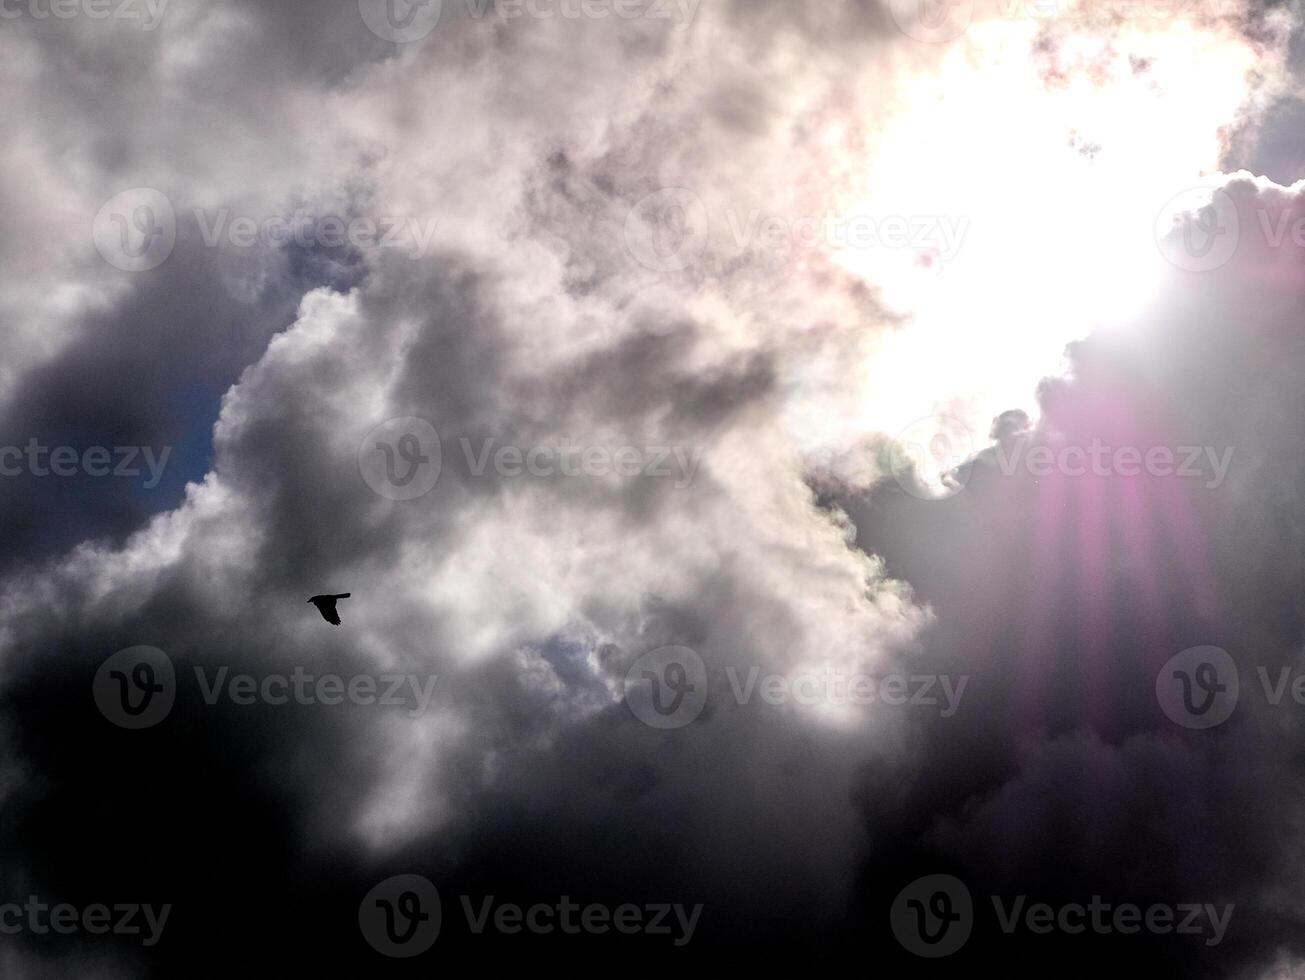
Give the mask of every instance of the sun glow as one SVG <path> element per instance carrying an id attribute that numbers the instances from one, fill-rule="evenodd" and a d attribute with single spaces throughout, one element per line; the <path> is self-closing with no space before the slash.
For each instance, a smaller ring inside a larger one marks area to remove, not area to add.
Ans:
<path id="1" fill-rule="evenodd" d="M 1029 407 L 1038 379 L 1061 369 L 1065 344 L 1138 309 L 1165 269 L 1154 238 L 1154 219 L 1167 201 L 1217 169 L 1223 148 L 1222 131 L 1246 109 L 1255 54 L 1245 40 L 1215 25 L 1167 24 L 1165 32 L 1120 28 L 1106 36 L 1073 31 L 1041 44 L 1038 23 L 1002 21 L 973 27 L 967 38 L 896 93 L 870 154 L 864 196 L 847 207 L 851 215 L 903 217 L 919 230 L 936 229 L 930 248 L 838 248 L 837 262 L 877 286 L 889 307 L 908 318 L 905 328 L 886 337 L 874 362 L 875 377 L 860 420 L 868 428 L 891 434 L 945 407 L 983 436 L 992 417 L 1008 407 Z M 950 393 L 945 406 L 939 406 L 938 392 Z"/>

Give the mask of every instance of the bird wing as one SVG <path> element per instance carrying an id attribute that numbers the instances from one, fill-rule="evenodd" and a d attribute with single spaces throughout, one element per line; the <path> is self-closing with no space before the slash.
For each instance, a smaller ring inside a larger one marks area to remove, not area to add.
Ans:
<path id="1" fill-rule="evenodd" d="M 341 625 L 341 621 L 336 608 L 336 600 L 350 597 L 350 593 L 334 595 L 320 595 L 312 597 L 308 601 L 316 607 L 327 622 L 333 625 Z"/>

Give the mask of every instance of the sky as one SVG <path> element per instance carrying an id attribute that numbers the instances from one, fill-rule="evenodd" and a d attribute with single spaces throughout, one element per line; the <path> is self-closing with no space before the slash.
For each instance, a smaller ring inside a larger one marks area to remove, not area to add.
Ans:
<path id="1" fill-rule="evenodd" d="M 1277 980 L 1305 975 L 1305 460 L 1301 448 L 1305 363 L 1305 11 L 1296 3 L 1212 0 L 0 0 L 0 330 L 0 975 L 18 977 L 419 976 L 556 963 L 579 974 L 849 969 L 898 976 L 1167 976 Z M 307 599 L 342 595 L 334 626 Z"/>

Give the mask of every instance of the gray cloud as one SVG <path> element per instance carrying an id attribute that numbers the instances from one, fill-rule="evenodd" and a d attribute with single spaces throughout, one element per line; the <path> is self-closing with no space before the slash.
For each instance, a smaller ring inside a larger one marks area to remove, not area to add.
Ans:
<path id="1" fill-rule="evenodd" d="M 378 960 L 356 933 L 360 897 L 389 874 L 425 873 L 445 895 L 441 957 L 507 966 L 544 950 L 680 968 L 725 954 L 744 962 L 838 966 L 872 950 L 890 966 L 912 967 L 888 930 L 887 904 L 911 877 L 948 869 L 981 889 L 1239 903 L 1234 931 L 1215 953 L 1144 937 L 1127 955 L 1220 977 L 1298 956 L 1293 716 L 1258 705 L 1207 738 L 1175 731 L 1154 702 L 1154 672 L 1184 645 L 1220 643 L 1246 666 L 1289 662 L 1301 645 L 1297 609 L 1294 279 L 1258 277 L 1280 260 L 1250 239 L 1222 271 L 1174 279 L 1125 341 L 1105 330 L 1071 349 L 1072 375 L 1043 382 L 1033 437 L 1100 434 L 1237 446 L 1236 467 L 1219 493 L 1145 482 L 1132 497 L 1086 482 L 981 476 L 952 502 L 917 501 L 879 478 L 885 436 L 858 412 L 884 380 L 876 359 L 913 321 L 855 268 L 730 235 L 740 216 L 804 214 L 824 197 L 862 191 L 852 158 L 879 145 L 881 96 L 948 54 L 903 38 L 882 5 L 704 4 L 690 30 L 655 21 L 475 20 L 453 3 L 427 40 L 397 47 L 367 32 L 355 4 L 172 3 L 157 31 L 82 19 L 6 23 L 4 78 L 23 93 L 6 156 L 33 181 L 0 180 L 0 205 L 15 223 L 0 245 L 15 329 L 0 442 L 177 444 L 184 468 L 158 497 L 91 480 L 16 479 L 0 502 L 11 545 L 0 568 L 2 878 L 18 896 L 174 904 L 164 942 L 146 950 L 128 936 L 20 937 L 5 968 L 34 976 L 371 970 Z M 457 896 L 705 904 L 693 947 L 597 937 L 579 952 L 555 938 L 483 945 L 456 924 Z M 832 663 L 851 670 L 971 676 L 963 709 L 950 718 L 905 709 L 844 713 L 731 698 L 726 669 L 794 674 Z M 222 669 L 249 675 L 395 672 L 437 677 L 431 708 L 417 717 L 379 705 L 205 704 L 193 674 Z M 419 255 L 372 245 L 209 245 L 194 213 L 224 209 L 259 221 L 294 214 L 414 221 L 437 232 Z M 693 478 L 476 472 L 462 442 L 482 447 L 657 447 L 701 454 Z M 120 273 L 97 256 L 88 230 L 102 203 L 135 185 L 163 191 L 178 215 L 178 246 L 156 270 Z M 621 700 L 626 673 L 641 654 L 670 644 L 693 648 L 708 670 L 708 705 L 694 723 L 666 733 L 643 726 Z M 92 678 L 109 654 L 141 643 L 166 651 L 180 679 L 172 713 L 143 732 L 113 727 L 92 701 Z M 405 416 L 428 420 L 442 443 L 440 480 L 415 500 L 388 500 L 363 479 L 358 456 L 377 425 Z M 686 189 L 712 216 L 700 260 L 667 272 L 642 264 L 629 227 L 638 202 L 668 187 Z M 1086 953 L 1059 936 L 1027 960 L 1094 969 L 1124 948 L 1103 940 Z M 322 591 L 353 592 L 334 631 L 303 600 Z M 966 953 L 975 965 L 1010 961 L 1010 947 L 985 934 Z M 1229 189 L 1244 208 L 1286 193 L 1242 180 Z M 923 397 L 956 395 L 922 373 Z"/>

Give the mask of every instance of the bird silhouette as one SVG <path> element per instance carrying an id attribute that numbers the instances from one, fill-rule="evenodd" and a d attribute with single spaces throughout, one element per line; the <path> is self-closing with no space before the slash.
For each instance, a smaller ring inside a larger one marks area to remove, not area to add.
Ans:
<path id="1" fill-rule="evenodd" d="M 314 604 L 326 621 L 334 625 L 341 625 L 341 620 L 336 608 L 337 600 L 351 597 L 351 592 L 341 594 L 325 594 L 312 597 L 306 602 Z"/>

